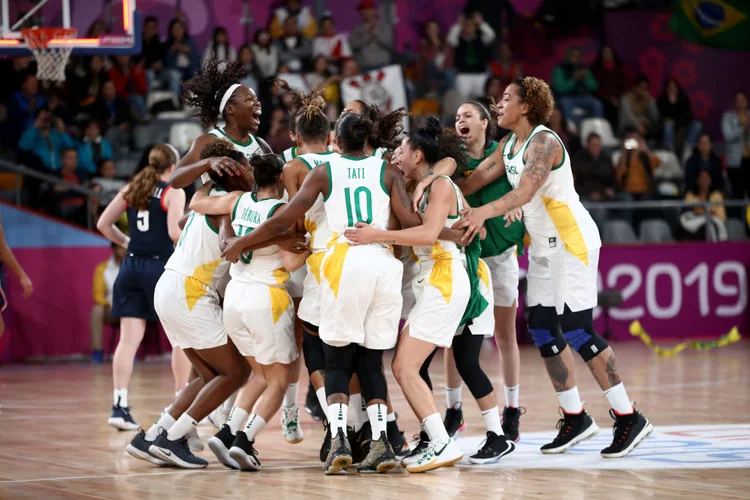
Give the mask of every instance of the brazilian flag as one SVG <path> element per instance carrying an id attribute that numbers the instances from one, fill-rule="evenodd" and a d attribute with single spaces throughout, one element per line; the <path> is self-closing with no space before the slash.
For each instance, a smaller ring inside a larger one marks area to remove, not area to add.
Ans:
<path id="1" fill-rule="evenodd" d="M 750 0 L 675 0 L 670 27 L 676 34 L 694 43 L 728 49 L 741 50 L 750 50 Z"/>

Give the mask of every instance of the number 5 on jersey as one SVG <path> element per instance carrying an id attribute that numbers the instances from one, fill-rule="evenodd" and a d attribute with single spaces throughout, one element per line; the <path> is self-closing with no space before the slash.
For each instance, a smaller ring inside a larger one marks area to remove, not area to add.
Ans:
<path id="1" fill-rule="evenodd" d="M 140 210 L 137 214 L 137 219 L 136 226 L 139 231 L 143 232 L 147 232 L 149 229 L 149 218 L 150 214 L 148 210 Z"/>
<path id="2" fill-rule="evenodd" d="M 372 214 L 373 210 L 372 205 L 372 193 L 367 187 L 361 186 L 354 190 L 353 197 L 350 188 L 345 188 L 344 191 L 348 221 L 348 226 L 353 228 L 356 223 L 361 222 L 368 224 L 372 224 Z M 364 199 L 367 218 L 363 218 L 362 211 L 362 199 Z M 352 211 L 352 206 L 354 206 L 354 215 Z M 356 220 L 353 218 L 356 214 Z"/>

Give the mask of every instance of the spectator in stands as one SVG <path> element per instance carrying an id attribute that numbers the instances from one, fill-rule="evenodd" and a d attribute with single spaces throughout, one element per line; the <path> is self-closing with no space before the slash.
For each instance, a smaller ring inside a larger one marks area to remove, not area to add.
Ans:
<path id="1" fill-rule="evenodd" d="M 357 7 L 363 21 L 352 30 L 349 37 L 349 42 L 353 51 L 355 60 L 362 69 L 367 70 L 389 65 L 391 63 L 394 47 L 394 39 L 393 25 L 390 20 L 378 20 L 377 6 L 373 0 L 364 0 Z"/>
<path id="2" fill-rule="evenodd" d="M 708 171 L 711 176 L 711 184 L 714 189 L 722 192 L 724 188 L 723 168 L 721 160 L 717 154 L 712 150 L 712 141 L 710 135 L 704 132 L 699 136 L 697 144 L 692 154 L 685 165 L 685 187 L 686 191 L 697 192 L 698 187 L 696 181 L 699 172 L 703 170 Z"/>
<path id="3" fill-rule="evenodd" d="M 288 113 L 282 108 L 274 109 L 271 119 L 270 129 L 266 137 L 266 140 L 273 151 L 282 151 L 294 145 L 290 137 L 289 130 L 289 124 Z"/>
<path id="4" fill-rule="evenodd" d="M 509 43 L 504 41 L 499 44 L 495 59 L 489 62 L 489 68 L 492 76 L 500 80 L 503 89 L 523 75 L 520 64 L 513 59 L 513 55 Z"/>
<path id="5" fill-rule="evenodd" d="M 104 58 L 101 56 L 93 56 L 81 60 L 70 77 L 70 100 L 75 113 L 80 112 L 89 114 L 89 109 L 96 101 L 102 85 L 109 80 L 109 73 L 105 68 Z"/>
<path id="6" fill-rule="evenodd" d="M 361 73 L 360 68 L 355 59 L 347 59 L 342 63 L 341 74 L 342 79 L 348 78 L 354 76 L 360 75 Z"/>
<path id="7" fill-rule="evenodd" d="M 113 155 L 112 147 L 108 140 L 102 137 L 100 124 L 95 120 L 90 120 L 85 128 L 81 143 L 78 146 L 78 163 L 81 170 L 88 176 L 94 175 L 97 171 L 97 167 L 103 160 L 112 159 Z"/>
<path id="8" fill-rule="evenodd" d="M 675 78 L 670 78 L 666 82 L 662 93 L 657 100 L 659 115 L 663 128 L 663 143 L 666 148 L 675 151 L 680 155 L 686 150 L 690 150 L 696 145 L 703 124 L 698 120 L 694 120 L 690 100 Z"/>
<path id="9" fill-rule="evenodd" d="M 616 173 L 619 190 L 627 193 L 637 200 L 643 200 L 652 199 L 656 191 L 656 187 L 654 179 L 654 172 L 662 161 L 648 147 L 644 138 L 639 131 L 630 129 L 626 135 L 621 154 L 616 167 Z"/>
<path id="10" fill-rule="evenodd" d="M 212 57 L 220 61 L 234 62 L 237 58 L 237 53 L 230 43 L 226 28 L 219 26 L 214 29 L 212 39 L 208 42 L 204 52 L 202 61 L 203 65 L 208 59 Z"/>
<path id="11" fill-rule="evenodd" d="M 177 71 L 181 74 L 181 80 L 185 81 L 191 78 L 199 68 L 200 60 L 199 52 L 195 43 L 191 36 L 187 32 L 186 27 L 183 21 L 179 19 L 174 19 L 170 22 L 169 29 L 169 35 L 166 42 L 166 68 Z"/>
<path id="12" fill-rule="evenodd" d="M 706 206 L 698 206 L 690 208 L 681 214 L 680 222 L 685 234 L 686 239 L 697 240 L 724 241 L 728 239 L 727 229 L 725 224 L 727 219 L 725 207 L 723 206 L 724 199 L 721 193 L 712 183 L 712 174 L 707 170 L 698 170 L 697 178 L 692 181 L 694 189 L 686 192 L 685 202 L 702 202 L 721 203 L 722 205 L 711 205 L 710 210 L 710 217 L 706 217 Z"/>
<path id="13" fill-rule="evenodd" d="M 725 144 L 725 152 L 727 172 L 731 186 L 733 199 L 744 199 L 746 194 L 750 196 L 750 114 L 748 110 L 747 94 L 743 91 L 736 91 L 734 98 L 734 108 L 723 114 L 721 126 Z"/>
<path id="14" fill-rule="evenodd" d="M 255 60 L 264 79 L 274 77 L 277 73 L 279 62 L 279 50 L 276 44 L 272 43 L 270 32 L 265 29 L 259 29 L 254 36 L 254 41 L 252 48 L 255 56 Z"/>
<path id="15" fill-rule="evenodd" d="M 492 98 L 495 103 L 499 103 L 502 99 L 505 89 L 508 85 L 504 85 L 504 81 L 500 77 L 494 76 L 490 76 L 485 83 L 483 96 L 488 98 Z"/>
<path id="16" fill-rule="evenodd" d="M 649 92 L 650 83 L 647 77 L 641 75 L 636 78 L 634 86 L 622 97 L 620 108 L 619 131 L 622 133 L 629 129 L 635 129 L 642 137 L 655 137 L 660 135 L 659 122 L 659 114 L 656 102 Z"/>
<path id="17" fill-rule="evenodd" d="M 495 37 L 495 33 L 479 12 L 469 12 L 467 16 L 461 15 L 456 23 L 450 28 L 447 38 L 448 44 L 454 48 L 454 62 L 457 73 L 455 87 L 458 94 L 464 99 L 472 99 L 482 94 L 487 77 L 487 66 L 491 56 L 491 50 Z"/>
<path id="18" fill-rule="evenodd" d="M 444 90 L 453 88 L 455 77 L 453 69 L 453 52 L 447 43 L 439 25 L 436 21 L 429 21 L 425 26 L 423 36 L 420 40 L 420 56 L 417 61 L 415 80 L 419 82 L 426 82 L 428 86 L 427 92 Z"/>
<path id="19" fill-rule="evenodd" d="M 284 23 L 284 35 L 276 41 L 278 48 L 279 62 L 288 66 L 289 72 L 298 73 L 309 67 L 312 50 L 312 45 L 311 40 L 302 36 L 297 25 L 295 18 L 291 17 L 287 17 Z"/>
<path id="20" fill-rule="evenodd" d="M 315 19 L 309 7 L 301 5 L 301 0 L 286 0 L 285 5 L 275 10 L 274 14 L 269 27 L 271 36 L 275 39 L 284 38 L 286 30 L 285 25 L 286 19 L 290 18 L 294 19 L 301 35 L 309 39 L 313 39 L 316 35 L 317 31 L 317 27 Z"/>
<path id="21" fill-rule="evenodd" d="M 53 124 L 56 119 L 61 119 L 64 125 L 63 130 L 65 130 L 68 125 L 72 123 L 72 117 L 67 102 L 61 98 L 57 92 L 54 92 L 48 95 L 47 106 L 53 118 Z"/>
<path id="22" fill-rule="evenodd" d="M 305 80 L 311 89 L 321 89 L 323 92 L 323 96 L 329 108 L 339 101 L 339 84 L 343 78 L 338 74 L 332 74 L 329 70 L 328 61 L 324 55 L 318 55 L 313 62 L 313 71 L 305 76 Z M 321 23 L 321 32 L 323 27 Z"/>
<path id="23" fill-rule="evenodd" d="M 47 100 L 39 90 L 39 84 L 37 78 L 34 74 L 27 73 L 23 81 L 20 90 L 14 93 L 8 106 L 8 125 L 7 132 L 11 137 L 11 142 L 15 138 L 34 125 L 39 110 L 47 107 Z"/>
<path id="24" fill-rule="evenodd" d="M 13 57 L 12 59 L 0 62 L 0 70 L 3 77 L 0 81 L 0 103 L 4 104 L 8 102 L 16 91 L 21 87 L 28 74 L 36 74 L 36 62 L 29 56 Z"/>
<path id="25" fill-rule="evenodd" d="M 114 83 L 117 97 L 129 103 L 137 119 L 141 120 L 146 118 L 148 111 L 146 107 L 145 98 L 148 91 L 148 85 L 145 74 L 143 62 L 137 63 L 132 63 L 129 55 L 117 55 L 114 59 L 114 64 L 109 73 L 110 80 Z"/>
<path id="26" fill-rule="evenodd" d="M 52 195 L 51 199 L 54 209 L 54 213 L 64 219 L 82 226 L 86 226 L 86 197 L 64 184 L 57 184 L 52 187 Z M 72 148 L 65 148 L 61 154 L 61 168 L 59 172 L 60 178 L 68 183 L 82 186 L 81 178 L 78 173 L 78 158 L 76 149 Z"/>
<path id="27" fill-rule="evenodd" d="M 629 77 L 625 66 L 620 59 L 611 46 L 606 44 L 601 47 L 597 58 L 591 68 L 591 72 L 599 87 L 597 91 L 597 95 L 603 104 L 605 117 L 612 125 L 613 130 L 617 128 L 619 117 L 619 110 L 622 97 L 630 88 Z"/>
<path id="28" fill-rule="evenodd" d="M 352 57 L 352 52 L 347 35 L 342 33 L 337 33 L 334 20 L 329 11 L 320 19 L 320 30 L 317 37 L 313 40 L 312 57 L 315 58 L 322 55 L 332 62 L 339 62 L 344 59 Z"/>
<path id="29" fill-rule="evenodd" d="M 98 175 L 91 180 L 91 188 L 99 192 L 99 203 L 101 210 L 96 213 L 100 213 L 114 198 L 119 191 L 126 185 L 126 181 L 116 178 L 116 165 L 112 159 L 102 159 L 99 165 Z"/>
<path id="30" fill-rule="evenodd" d="M 568 50 L 566 61 L 556 66 L 552 74 L 552 88 L 556 92 L 560 106 L 565 116 L 572 120 L 579 129 L 583 116 L 573 111 L 577 108 L 584 110 L 586 116 L 598 118 L 604 118 L 604 111 L 602 103 L 595 95 L 599 86 L 591 71 L 583 64 L 581 50 L 577 47 L 573 47 Z"/>
<path id="31" fill-rule="evenodd" d="M 247 75 L 240 80 L 241 84 L 254 90 L 257 94 L 259 90 L 259 83 L 264 78 L 258 66 L 255 61 L 255 54 L 250 45 L 245 44 L 241 46 L 238 52 L 238 59 L 243 66 Z"/>
<path id="32" fill-rule="evenodd" d="M 50 172 L 61 170 L 61 151 L 65 149 L 75 147 L 71 138 L 65 131 L 64 126 L 61 119 L 55 119 L 53 124 L 53 118 L 47 107 L 42 107 L 37 110 L 36 118 L 33 126 L 25 130 L 20 139 L 18 145 L 21 152 L 30 153 L 23 160 L 30 168 Z"/>
<path id="33" fill-rule="evenodd" d="M 116 244 L 111 243 L 112 255 L 106 260 L 98 264 L 94 271 L 92 292 L 94 304 L 90 314 L 90 326 L 92 361 L 100 364 L 103 360 L 103 329 L 106 324 L 115 327 L 119 325 L 119 319 L 111 317 L 111 309 L 114 283 L 119 273 L 120 264 L 126 255 L 126 249 Z"/>
<path id="34" fill-rule="evenodd" d="M 118 97 L 114 82 L 108 80 L 102 84 L 97 101 L 91 107 L 87 108 L 88 114 L 99 123 L 105 131 L 109 134 L 110 128 L 114 126 L 123 131 L 129 129 L 132 124 L 133 117 L 128 102 Z M 112 141 L 111 137 L 107 137 Z"/>
<path id="35" fill-rule="evenodd" d="M 142 31 L 142 51 L 140 55 L 142 59 L 146 75 L 150 89 L 162 88 L 170 91 L 180 96 L 181 80 L 181 76 L 180 72 L 173 69 L 169 69 L 165 68 L 166 50 L 167 48 L 160 38 L 158 30 L 159 30 L 158 19 L 153 16 L 147 16 L 144 21 Z"/>
<path id="36" fill-rule="evenodd" d="M 617 180 L 610 156 L 603 151 L 601 136 L 595 133 L 591 133 L 586 140 L 586 147 L 578 151 L 572 160 L 572 164 L 576 190 L 580 196 L 592 201 L 603 201 L 614 200 L 616 195 Z"/>

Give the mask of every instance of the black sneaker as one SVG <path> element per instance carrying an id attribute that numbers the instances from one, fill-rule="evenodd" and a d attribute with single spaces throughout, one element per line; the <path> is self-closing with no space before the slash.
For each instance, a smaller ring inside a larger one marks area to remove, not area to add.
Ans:
<path id="1" fill-rule="evenodd" d="M 126 449 L 129 454 L 134 457 L 159 466 L 164 466 L 169 465 L 168 462 L 162 460 L 150 454 L 148 450 L 153 441 L 146 440 L 144 430 L 139 428 L 138 432 Z"/>
<path id="2" fill-rule="evenodd" d="M 591 416 L 584 409 L 578 414 L 567 414 L 560 407 L 560 411 L 563 418 L 558 421 L 557 426 L 559 430 L 558 434 L 554 440 L 550 443 L 546 444 L 541 447 L 541 452 L 547 454 L 559 454 L 565 452 L 574 445 L 589 439 L 597 434 L 599 430 Z"/>
<path id="3" fill-rule="evenodd" d="M 123 407 L 119 405 L 113 405 L 111 414 L 107 424 L 121 431 L 137 430 L 140 424 L 136 423 L 130 414 L 130 407 Z"/>
<path id="4" fill-rule="evenodd" d="M 503 412 L 502 425 L 503 433 L 512 441 L 516 443 L 520 440 L 520 434 L 519 430 L 520 416 L 526 413 L 526 409 L 522 407 L 514 408 L 516 407 L 505 407 Z"/>
<path id="5" fill-rule="evenodd" d="M 601 456 L 605 458 L 620 458 L 626 456 L 648 436 L 653 431 L 653 427 L 647 419 L 638 411 L 634 409 L 633 414 L 621 415 L 616 414 L 613 409 L 610 409 L 610 416 L 614 419 L 613 432 L 613 440 L 611 445 L 601 451 Z"/>
<path id="6" fill-rule="evenodd" d="M 444 425 L 450 437 L 454 438 L 457 433 L 464 430 L 466 427 L 463 416 L 461 403 L 456 403 L 453 408 L 447 408 L 444 420 Z"/>
<path id="7" fill-rule="evenodd" d="M 332 439 L 330 426 L 325 419 L 323 423 L 326 433 L 320 449 L 319 456 L 321 462 L 324 463 L 326 462 L 330 449 L 331 441 Z"/>
<path id="8" fill-rule="evenodd" d="M 222 464 L 233 469 L 239 469 L 239 464 L 229 456 L 229 451 L 235 439 L 235 435 L 231 434 L 231 430 L 227 424 L 224 424 L 220 430 L 212 437 L 208 441 L 208 447 Z"/>
<path id="9" fill-rule="evenodd" d="M 404 432 L 400 431 L 397 421 L 393 421 L 391 422 L 387 422 L 387 436 L 394 453 L 396 457 L 400 459 L 406 456 L 409 452 L 409 445 L 404 436 Z"/>
<path id="10" fill-rule="evenodd" d="M 353 463 L 360 463 L 368 454 L 370 450 L 370 444 L 372 440 L 372 436 L 371 425 L 369 421 L 364 423 L 362 427 L 358 432 L 354 433 L 350 427 L 348 430 L 348 435 L 350 438 L 350 445 L 352 452 Z"/>
<path id="11" fill-rule="evenodd" d="M 332 439 L 329 453 L 325 462 L 324 471 L 326 475 L 338 473 L 347 469 L 352 463 L 352 452 L 347 438 L 343 433 L 343 429 L 338 429 L 337 434 Z"/>
<path id="12" fill-rule="evenodd" d="M 261 464 L 258 458 L 258 453 L 253 446 L 254 442 L 247 439 L 247 435 L 242 431 L 238 431 L 234 441 L 229 451 L 229 456 L 238 464 L 238 468 L 243 471 L 261 471 Z"/>
<path id="13" fill-rule="evenodd" d="M 305 407 L 305 411 L 316 421 L 323 421 L 326 417 L 325 411 L 321 408 L 320 403 L 317 397 L 316 392 L 311 383 L 306 397 Z"/>
<path id="14" fill-rule="evenodd" d="M 369 444 L 369 451 L 365 458 L 357 465 L 357 471 L 361 473 L 384 473 L 397 467 L 399 462 L 394 454 L 387 436 L 386 432 L 381 432 L 378 440 L 371 440 Z"/>
<path id="15" fill-rule="evenodd" d="M 189 448 L 187 435 L 179 439 L 172 441 L 168 439 L 168 434 L 166 430 L 162 429 L 157 437 L 148 449 L 149 453 L 160 459 L 182 468 L 194 469 L 207 467 L 208 461 L 194 455 Z"/>
<path id="16" fill-rule="evenodd" d="M 401 463 L 403 466 L 407 466 L 409 463 L 414 462 L 420 457 L 422 453 L 429 445 L 430 441 L 428 435 L 423 431 L 419 431 L 421 432 L 413 437 L 416 444 L 414 445 L 406 456 L 402 458 Z"/>
<path id="17" fill-rule="evenodd" d="M 477 453 L 473 455 L 469 458 L 469 462 L 473 464 L 486 464 L 498 462 L 504 456 L 509 454 L 515 450 L 515 446 L 514 442 L 504 435 L 498 435 L 491 431 L 487 431 L 487 437 L 482 446 Z"/>

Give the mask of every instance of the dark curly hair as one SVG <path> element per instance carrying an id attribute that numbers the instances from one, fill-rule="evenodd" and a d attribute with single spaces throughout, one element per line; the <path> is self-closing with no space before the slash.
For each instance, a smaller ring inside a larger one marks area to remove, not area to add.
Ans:
<path id="1" fill-rule="evenodd" d="M 219 116 L 219 108 L 222 98 L 231 85 L 238 84 L 246 74 L 244 67 L 239 61 L 233 62 L 220 61 L 212 57 L 207 60 L 198 74 L 183 85 L 183 99 L 187 106 L 198 108 L 194 116 L 200 119 L 203 128 L 213 128 L 217 123 Z M 233 102 L 234 94 L 228 102 Z"/>
<path id="2" fill-rule="evenodd" d="M 496 139 L 497 132 L 497 123 L 499 115 L 499 110 L 493 98 L 491 97 L 486 97 L 473 101 L 469 101 L 466 103 L 473 106 L 480 117 L 480 120 L 487 120 L 488 122 L 487 128 L 485 132 L 486 142 L 488 143 Z"/>
<path id="3" fill-rule="evenodd" d="M 255 178 L 255 182 L 259 188 L 272 186 L 280 182 L 283 167 L 283 163 L 279 156 L 273 153 L 252 156 L 250 163 L 253 168 Z"/>
<path id="4" fill-rule="evenodd" d="M 336 136 L 342 141 L 345 152 L 363 150 L 368 139 L 372 135 L 373 123 L 365 116 L 354 113 L 348 113 L 339 118 L 336 124 Z"/>
<path id="5" fill-rule="evenodd" d="M 529 123 L 534 126 L 547 123 L 554 109 L 555 105 L 554 98 L 551 90 L 546 82 L 540 79 L 533 77 L 524 77 L 516 80 L 514 83 L 518 88 L 518 94 L 522 103 L 528 105 L 528 110 L 526 116 Z"/>
<path id="6" fill-rule="evenodd" d="M 244 161 L 245 157 L 243 153 L 235 149 L 233 144 L 229 141 L 225 139 L 215 139 L 208 143 L 201 151 L 200 158 L 205 159 L 215 157 L 228 157 L 240 163 Z M 227 191 L 245 191 L 249 186 L 243 185 L 242 176 L 230 175 L 219 175 L 211 169 L 208 173 L 215 185 Z"/>
<path id="7" fill-rule="evenodd" d="M 373 124 L 372 130 L 368 139 L 368 143 L 373 149 L 384 148 L 390 151 L 394 150 L 400 145 L 404 130 L 403 122 L 404 118 L 408 116 L 408 111 L 403 107 L 388 113 L 384 113 L 379 110 L 377 106 L 368 104 L 361 100 L 355 100 L 359 105 L 362 110 L 361 115 Z"/>
<path id="8" fill-rule="evenodd" d="M 420 151 L 423 153 L 428 164 L 432 165 L 444 158 L 451 157 L 456 161 L 459 169 L 464 168 L 467 164 L 467 158 L 462 140 L 453 129 L 443 128 L 439 119 L 435 117 L 428 117 L 424 126 L 413 130 L 407 135 L 407 141 L 411 149 Z"/>

